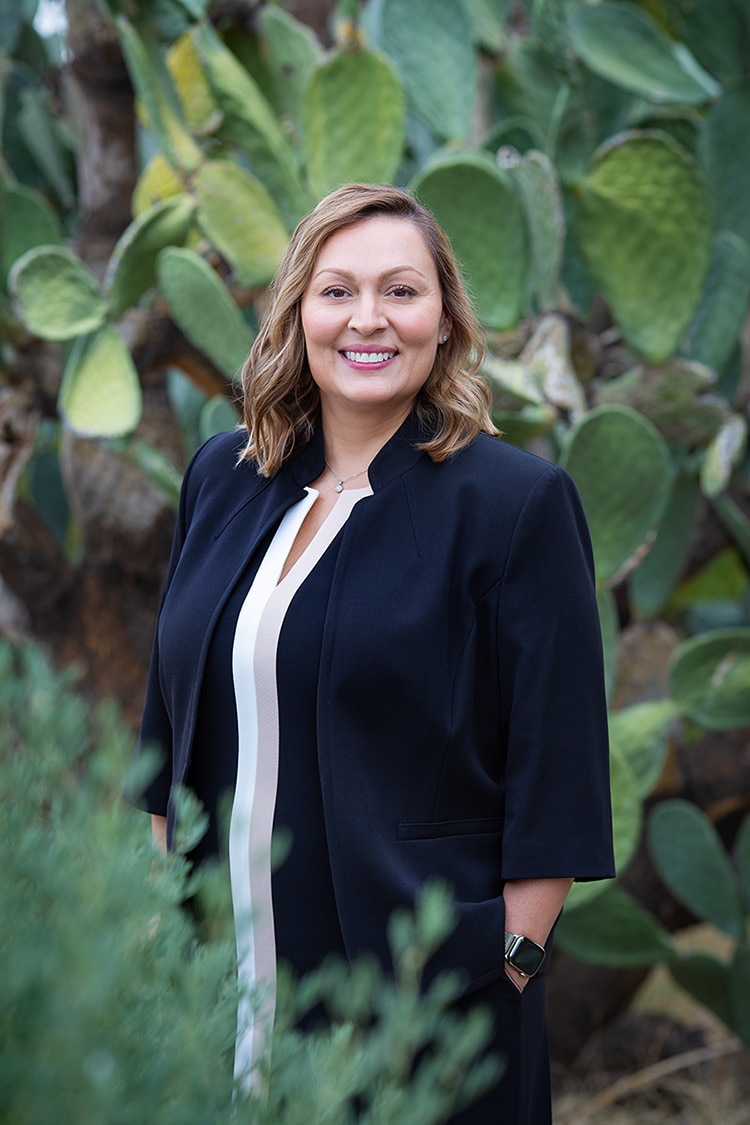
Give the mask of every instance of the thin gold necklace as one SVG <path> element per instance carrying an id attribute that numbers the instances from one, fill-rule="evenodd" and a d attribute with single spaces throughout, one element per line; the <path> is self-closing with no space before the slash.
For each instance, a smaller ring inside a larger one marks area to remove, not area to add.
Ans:
<path id="1" fill-rule="evenodd" d="M 324 462 L 326 467 L 333 476 L 337 482 L 334 489 L 335 493 L 341 493 L 345 483 L 361 475 L 367 471 L 368 466 L 345 478 L 341 478 L 331 467 L 327 462 Z"/>

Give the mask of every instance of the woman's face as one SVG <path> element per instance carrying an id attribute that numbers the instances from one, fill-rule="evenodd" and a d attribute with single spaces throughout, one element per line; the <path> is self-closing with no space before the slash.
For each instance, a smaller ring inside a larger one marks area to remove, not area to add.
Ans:
<path id="1" fill-rule="evenodd" d="M 310 372 L 319 389 L 323 411 L 347 409 L 368 410 L 378 414 L 399 412 L 406 416 L 433 367 L 439 341 L 451 328 L 444 313 L 437 269 L 420 229 L 408 219 L 389 216 L 375 216 L 335 232 L 323 245 L 301 302 L 301 315 Z"/>

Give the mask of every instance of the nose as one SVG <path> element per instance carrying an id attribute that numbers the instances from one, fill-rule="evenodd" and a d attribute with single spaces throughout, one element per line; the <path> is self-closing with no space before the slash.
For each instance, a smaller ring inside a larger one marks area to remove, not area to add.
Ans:
<path id="1" fill-rule="evenodd" d="M 351 309 L 349 323 L 349 329 L 363 335 L 369 335 L 387 326 L 387 319 L 378 295 L 373 293 L 360 293 Z"/>

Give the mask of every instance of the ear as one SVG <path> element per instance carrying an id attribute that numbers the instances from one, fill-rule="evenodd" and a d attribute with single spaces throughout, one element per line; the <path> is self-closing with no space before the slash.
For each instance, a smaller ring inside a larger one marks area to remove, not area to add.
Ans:
<path id="1" fill-rule="evenodd" d="M 439 342 L 442 344 L 446 342 L 452 328 L 452 323 L 449 317 L 445 313 L 441 319 L 439 330 Z"/>

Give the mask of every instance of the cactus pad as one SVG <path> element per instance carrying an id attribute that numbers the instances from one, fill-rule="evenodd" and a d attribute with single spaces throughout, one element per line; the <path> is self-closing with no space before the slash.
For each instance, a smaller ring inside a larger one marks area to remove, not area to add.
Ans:
<path id="1" fill-rule="evenodd" d="M 659 103 L 698 105 L 718 96 L 720 88 L 717 82 L 701 68 L 683 44 L 678 48 L 651 16 L 636 5 L 624 2 L 615 3 L 603 1 L 594 5 L 582 5 L 573 17 L 570 26 L 573 45 L 579 57 L 594 73 L 640 97 Z"/>
<path id="2" fill-rule="evenodd" d="M 351 181 L 378 183 L 392 181 L 401 159 L 404 139 L 405 99 L 398 75 L 386 58 L 371 51 L 360 49 L 340 49 L 316 67 L 312 74 L 306 94 L 304 120 L 304 145 L 309 180 L 314 193 L 321 197 L 334 188 Z"/>
<path id="3" fill-rule="evenodd" d="M 674 484 L 667 506 L 655 539 L 649 552 L 630 577 L 629 584 L 631 601 L 639 617 L 653 618 L 664 609 L 684 569 L 692 543 L 698 510 L 699 490 L 697 483 L 692 477 L 678 477 Z"/>
<path id="4" fill-rule="evenodd" d="M 280 262 L 288 243 L 288 235 L 275 204 L 262 184 L 238 165 L 228 160 L 218 160 L 205 163 L 193 180 L 198 202 L 198 220 L 204 232 L 233 268 L 239 282 L 244 285 L 263 285 L 271 279 Z"/>
<path id="5" fill-rule="evenodd" d="M 380 0 L 378 41 L 396 64 L 402 80 L 419 116 L 436 136 L 446 140 L 469 137 L 477 95 L 478 67 L 471 23 L 462 3 L 451 0 Z"/>
<path id="6" fill-rule="evenodd" d="M 579 189 L 577 224 L 582 254 L 629 345 L 655 363 L 672 355 L 699 301 L 709 261 L 712 222 L 704 183 L 689 156 L 665 134 L 633 132 L 619 135 L 598 150 Z"/>
<path id="7" fill-rule="evenodd" d="M 142 103 L 165 156 L 174 167 L 188 173 L 195 170 L 201 162 L 201 152 L 187 125 L 180 100 L 166 65 L 160 54 L 157 41 L 146 33 L 146 25 L 141 21 L 139 32 L 126 17 L 120 16 L 116 22 L 124 56 L 133 85 Z"/>
<path id="8" fill-rule="evenodd" d="M 213 94 L 224 116 L 221 137 L 237 145 L 248 155 L 254 173 L 264 184 L 292 227 L 309 207 L 310 201 L 300 182 L 297 160 L 271 107 L 254 79 L 208 24 L 198 24 L 191 33 Z"/>
<path id="9" fill-rule="evenodd" d="M 510 172 L 518 186 L 525 212 L 530 236 L 531 266 L 532 279 L 539 308 L 544 309 L 556 304 L 565 237 L 565 225 L 562 198 L 554 165 L 545 154 L 532 149 L 521 158 L 513 149 L 498 152 L 498 162 Z"/>
<path id="10" fill-rule="evenodd" d="M 20 318 L 29 330 L 45 340 L 67 340 L 101 327 L 106 318 L 107 311 L 95 278 L 75 255 L 63 247 L 41 246 L 26 252 L 12 267 L 9 277 L 9 287 L 13 295 Z"/>
<path id="11" fill-rule="evenodd" d="M 478 155 L 465 154 L 446 158 L 429 166 L 415 178 L 411 186 L 423 204 L 429 208 L 449 235 L 475 300 L 479 315 L 487 326 L 503 330 L 515 326 L 520 317 L 527 285 L 528 255 L 523 209 L 517 193 L 504 175 L 490 160 Z"/>
<path id="12" fill-rule="evenodd" d="M 666 507 L 672 474 L 671 464 L 666 445 L 651 423 L 634 411 L 622 406 L 596 407 L 567 433 L 560 462 L 571 474 L 580 492 L 591 532 L 598 580 L 610 584 L 634 565 L 647 548 Z"/>
<path id="13" fill-rule="evenodd" d="M 39 245 L 58 245 L 63 243 L 62 228 L 54 213 L 40 193 L 20 185 L 0 186 L 0 276 L 5 277 L 12 264 L 27 251 Z"/>
<path id="14" fill-rule="evenodd" d="M 114 437 L 130 433 L 138 423 L 141 413 L 141 390 L 139 380 L 128 349 L 113 326 L 106 324 L 93 333 L 79 338 L 75 343 L 67 362 L 59 395 L 59 409 L 69 428 L 83 436 Z"/>
<path id="15" fill-rule="evenodd" d="M 681 644 L 675 655 L 671 670 L 671 695 L 683 711 L 696 722 L 708 729 L 722 730 L 750 726 L 750 628 L 734 628 L 711 631 L 691 638 Z"/>
<path id="16" fill-rule="evenodd" d="M 242 366 L 252 343 L 250 333 L 229 291 L 215 272 L 199 255 L 188 249 L 170 248 L 163 250 L 157 261 L 157 273 L 159 285 L 174 318 L 188 340 L 207 356 L 228 379 L 234 378 Z"/>
<path id="17" fill-rule="evenodd" d="M 167 246 L 183 243 L 195 211 L 194 201 L 188 195 L 180 195 L 156 204 L 133 221 L 119 239 L 107 268 L 104 284 L 111 316 L 117 320 L 128 307 L 137 303 L 142 294 L 156 283 L 155 265 L 159 252 Z"/>
<path id="18" fill-rule="evenodd" d="M 727 231 L 719 231 L 714 237 L 711 260 L 701 302 L 695 312 L 682 345 L 683 353 L 721 373 L 731 358 L 750 306 L 750 247 L 737 236 Z"/>
<path id="19" fill-rule="evenodd" d="M 687 801 L 676 799 L 659 803 L 652 812 L 648 827 L 648 842 L 656 868 L 667 887 L 698 919 L 710 922 L 725 933 L 741 941 L 745 935 L 744 911 L 738 883 L 734 875 L 724 846 L 713 824 L 703 812 Z"/>

